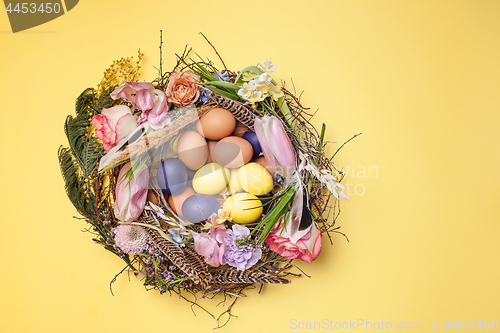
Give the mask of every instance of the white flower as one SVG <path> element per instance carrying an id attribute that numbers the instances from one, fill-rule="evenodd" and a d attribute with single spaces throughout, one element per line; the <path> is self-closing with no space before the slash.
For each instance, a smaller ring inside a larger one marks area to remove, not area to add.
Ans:
<path id="1" fill-rule="evenodd" d="M 284 94 L 281 88 L 277 85 L 270 83 L 269 86 L 270 86 L 269 93 L 272 97 L 274 100 L 278 100 L 280 98 L 284 96 Z"/>
<path id="2" fill-rule="evenodd" d="M 267 60 L 267 58 L 263 65 L 259 64 L 260 67 L 267 73 L 272 73 L 276 70 L 277 66 L 278 65 L 271 65 L 272 61 L 272 58 L 271 60 Z"/>
<path id="3" fill-rule="evenodd" d="M 266 72 L 267 73 L 263 73 L 260 75 L 259 76 L 257 80 L 257 84 L 262 85 L 264 84 L 267 85 L 272 81 L 272 77 Z"/>
<path id="4" fill-rule="evenodd" d="M 253 79 L 252 81 L 244 83 L 243 82 L 243 87 L 238 90 L 238 95 L 242 97 L 243 99 L 248 100 L 249 97 L 254 93 L 255 87 L 255 82 Z"/>
<path id="5" fill-rule="evenodd" d="M 259 77 L 254 72 L 250 71 L 246 71 L 242 73 L 242 76 L 243 80 L 248 82 L 249 81 L 254 80 L 252 79 Z"/>

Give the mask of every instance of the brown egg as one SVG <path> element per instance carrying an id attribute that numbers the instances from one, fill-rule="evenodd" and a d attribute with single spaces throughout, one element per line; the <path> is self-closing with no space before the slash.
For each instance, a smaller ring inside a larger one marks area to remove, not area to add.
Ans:
<path id="1" fill-rule="evenodd" d="M 236 120 L 230 111 L 220 108 L 214 108 L 200 118 L 196 125 L 197 132 L 206 138 L 212 140 L 219 140 L 228 136 L 232 134 L 236 126 Z"/>
<path id="2" fill-rule="evenodd" d="M 258 164 L 259 164 L 265 168 L 272 176 L 274 172 L 272 168 L 269 164 L 265 157 L 263 156 L 257 158 L 253 161 Z"/>
<path id="3" fill-rule="evenodd" d="M 242 166 L 249 161 L 252 157 L 253 153 L 253 149 L 251 145 L 248 141 L 238 137 L 234 136 L 229 136 L 219 141 L 215 147 L 213 154 L 215 161 L 219 164 L 224 166 L 228 168 L 237 168 Z"/>
<path id="4" fill-rule="evenodd" d="M 208 158 L 207 163 L 213 163 L 216 161 L 213 158 L 213 153 L 215 146 L 218 142 L 219 141 L 207 140 L 208 150 L 209 154 Z"/>
<path id="5" fill-rule="evenodd" d="M 168 200 L 168 203 L 174 212 L 180 216 L 182 216 L 182 205 L 187 198 L 197 193 L 190 187 L 186 187 L 184 191 L 179 194 L 174 196 L 170 196 Z"/>
<path id="6" fill-rule="evenodd" d="M 153 190 L 148 190 L 147 199 L 147 201 L 149 201 L 153 203 L 154 204 L 158 205 L 158 201 L 156 196 Z M 169 198 L 168 194 L 163 193 L 165 200 L 169 201 L 168 200 Z"/>
<path id="7" fill-rule="evenodd" d="M 194 131 L 185 131 L 179 138 L 177 146 L 178 158 L 180 160 L 186 165 L 186 167 L 192 170 L 196 170 L 202 167 L 205 163 L 207 159 L 208 155 L 208 149 L 207 144 L 205 140 L 198 132 Z"/>
<path id="8" fill-rule="evenodd" d="M 236 127 L 232 134 L 233 136 L 242 137 L 245 132 L 249 130 L 249 128 L 243 125 L 241 126 L 236 126 Z"/>

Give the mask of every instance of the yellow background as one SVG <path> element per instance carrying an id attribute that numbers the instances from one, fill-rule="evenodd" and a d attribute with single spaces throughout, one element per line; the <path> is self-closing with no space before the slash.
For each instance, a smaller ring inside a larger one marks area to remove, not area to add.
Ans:
<path id="1" fill-rule="evenodd" d="M 187 43 L 199 53 L 216 61 L 216 56 L 199 34 L 201 30 L 217 48 L 229 68 L 236 70 L 271 59 L 278 65 L 276 76 L 301 93 L 303 104 L 318 112 L 313 124 L 328 123 L 327 139 L 333 142 L 330 154 L 355 133 L 363 132 L 337 155 L 335 163 L 348 171 L 351 201 L 343 203 L 339 224 L 351 242 L 334 233 L 332 247 L 324 239 L 322 255 L 312 264 L 299 264 L 312 278 L 302 277 L 285 286 L 266 286 L 261 295 L 249 290 L 247 298 L 237 302 L 226 332 L 292 332 L 291 319 L 300 322 L 366 320 L 373 322 L 422 322 L 425 331 L 430 320 L 439 320 L 440 329 L 446 319 L 500 319 L 499 307 L 500 287 L 500 228 L 499 223 L 500 145 L 500 1 L 492 1 L 118 1 L 83 0 L 72 10 L 58 19 L 27 31 L 12 35 L 5 11 L 0 13 L 1 81 L 1 224 L 0 332 L 129 332 L 150 331 L 173 332 L 211 332 L 216 321 L 198 309 L 194 317 L 187 302 L 152 291 L 145 292 L 141 282 L 122 274 L 114 285 L 114 298 L 109 291 L 109 282 L 124 266 L 123 262 L 91 241 L 91 234 L 82 232 L 87 224 L 71 217 L 76 214 L 64 191 L 57 159 L 57 147 L 68 144 L 62 130 L 66 115 L 74 112 L 74 101 L 83 89 L 96 86 L 110 62 L 121 57 L 135 55 L 138 47 L 146 54 L 142 79 L 154 80 L 158 63 L 159 29 L 163 30 L 165 68 L 170 68 Z"/>

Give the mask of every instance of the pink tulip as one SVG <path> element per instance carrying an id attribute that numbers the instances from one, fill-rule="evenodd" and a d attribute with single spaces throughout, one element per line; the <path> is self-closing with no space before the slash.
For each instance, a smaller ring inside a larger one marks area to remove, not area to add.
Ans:
<path id="1" fill-rule="evenodd" d="M 124 85 L 115 89 L 110 95 L 114 100 L 119 99 L 132 103 L 132 104 L 136 109 L 144 111 L 148 111 L 152 109 L 154 105 L 154 96 L 152 96 L 151 91 L 155 88 L 152 84 L 148 82 L 133 82 L 123 81 Z"/>
<path id="2" fill-rule="evenodd" d="M 108 151 L 137 127 L 137 121 L 133 115 L 130 108 L 124 105 L 118 105 L 108 109 L 104 108 L 101 113 L 92 117 L 92 123 L 96 129 L 95 133 L 103 142 L 104 149 Z"/>
<path id="3" fill-rule="evenodd" d="M 163 128 L 170 123 L 170 117 L 168 114 L 169 108 L 166 96 L 161 90 L 153 89 L 151 96 L 154 96 L 153 104 L 152 109 L 148 110 L 144 110 L 138 119 L 138 124 L 143 124 L 141 123 L 147 122 L 151 128 L 155 130 L 159 130 Z"/>
<path id="4" fill-rule="evenodd" d="M 118 184 L 116 187 L 116 199 L 114 209 L 115 217 L 119 220 L 125 222 L 131 222 L 136 220 L 141 214 L 145 206 L 149 184 L 149 172 L 147 167 L 143 166 L 138 172 L 134 172 L 134 176 L 131 180 L 123 178 L 123 176 L 130 166 L 130 163 L 126 163 L 121 169 L 118 178 Z"/>
<path id="5" fill-rule="evenodd" d="M 274 116 L 265 115 L 261 118 L 255 118 L 254 128 L 265 157 L 274 172 L 285 177 L 289 177 L 296 171 L 296 158 L 294 150 L 289 138 L 284 129 L 279 119 Z"/>
<path id="6" fill-rule="evenodd" d="M 266 243 L 272 251 L 288 259 L 299 259 L 304 261 L 310 263 L 317 258 L 321 250 L 322 234 L 314 222 L 309 231 L 295 243 L 291 242 L 288 237 L 286 228 L 282 229 L 282 223 L 280 223 L 278 228 L 269 234 L 269 235 L 266 239 Z"/>
<path id="7" fill-rule="evenodd" d="M 196 252 L 204 257 L 206 262 L 211 266 L 216 267 L 226 264 L 226 262 L 224 258 L 225 246 L 224 240 L 227 238 L 227 233 L 226 229 L 218 228 L 211 228 L 209 234 L 205 233 L 200 233 L 192 232 Z"/>

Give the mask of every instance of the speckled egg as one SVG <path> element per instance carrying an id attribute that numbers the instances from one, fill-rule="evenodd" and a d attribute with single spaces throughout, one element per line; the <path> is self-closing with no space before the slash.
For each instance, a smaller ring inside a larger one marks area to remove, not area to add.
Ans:
<path id="1" fill-rule="evenodd" d="M 229 136 L 219 141 L 215 147 L 212 154 L 216 162 L 226 167 L 231 168 L 237 168 L 241 166 L 250 161 L 253 155 L 253 151 L 252 146 L 247 140 L 237 137 L 233 136 Z"/>
<path id="2" fill-rule="evenodd" d="M 223 205 L 223 210 L 230 210 L 230 215 L 234 223 L 245 224 L 253 222 L 259 219 L 263 212 L 262 204 L 260 200 L 254 195 L 249 193 L 237 193 L 227 198 Z"/>
<path id="3" fill-rule="evenodd" d="M 206 139 L 215 140 L 219 140 L 226 137 L 231 135 L 235 129 L 236 125 L 236 120 L 231 112 L 225 109 L 219 108 L 214 108 L 200 118 L 196 125 L 196 128 L 199 134 L 203 135 Z"/>
<path id="4" fill-rule="evenodd" d="M 193 188 L 197 193 L 210 195 L 214 195 L 219 193 L 229 184 L 230 176 L 230 170 L 216 163 L 211 163 L 204 166 L 198 170 L 194 176 L 192 184 L 193 184 Z"/>
<path id="5" fill-rule="evenodd" d="M 245 165 L 238 169 L 238 180 L 243 189 L 247 192 L 256 195 L 263 195 L 268 193 L 272 190 L 273 186 L 273 179 L 270 173 L 262 166 L 256 163 L 252 162 Z"/>

